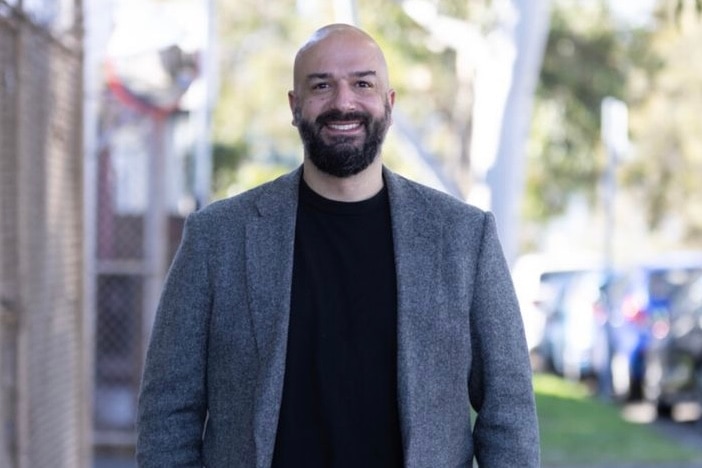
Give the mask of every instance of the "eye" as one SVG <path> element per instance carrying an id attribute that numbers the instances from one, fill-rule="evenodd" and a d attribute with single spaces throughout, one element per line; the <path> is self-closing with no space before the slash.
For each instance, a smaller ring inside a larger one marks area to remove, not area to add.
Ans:
<path id="1" fill-rule="evenodd" d="M 367 81 L 359 81 L 358 83 L 357 81 L 357 86 L 363 88 L 372 88 L 373 86 L 373 84 L 371 82 Z"/>
<path id="2" fill-rule="evenodd" d="M 330 87 L 329 83 L 325 82 L 320 82 L 312 84 L 312 89 L 315 90 L 322 90 L 327 89 Z"/>

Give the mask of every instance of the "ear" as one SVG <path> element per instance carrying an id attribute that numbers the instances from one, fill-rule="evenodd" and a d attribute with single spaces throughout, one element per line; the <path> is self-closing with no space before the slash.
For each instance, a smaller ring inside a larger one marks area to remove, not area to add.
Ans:
<path id="1" fill-rule="evenodd" d="M 291 90 L 292 91 L 288 91 L 288 97 L 289 105 L 291 112 L 293 116 L 292 122 L 291 122 L 293 126 L 297 126 L 297 120 L 295 115 L 295 111 L 297 100 L 295 93 Z"/>
<path id="2" fill-rule="evenodd" d="M 396 94 L 394 89 L 390 89 L 387 93 L 387 102 L 389 103 L 391 110 L 394 108 Z M 390 122 L 392 125 L 393 121 L 392 116 L 392 111 L 390 114 Z"/>

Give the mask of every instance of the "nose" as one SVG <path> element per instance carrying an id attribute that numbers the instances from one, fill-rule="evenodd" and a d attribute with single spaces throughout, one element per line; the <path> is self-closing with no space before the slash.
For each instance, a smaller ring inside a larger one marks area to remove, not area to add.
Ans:
<path id="1" fill-rule="evenodd" d="M 334 108 L 346 112 L 356 110 L 355 94 L 353 90 L 349 84 L 341 82 L 337 87 L 334 96 L 332 104 Z"/>

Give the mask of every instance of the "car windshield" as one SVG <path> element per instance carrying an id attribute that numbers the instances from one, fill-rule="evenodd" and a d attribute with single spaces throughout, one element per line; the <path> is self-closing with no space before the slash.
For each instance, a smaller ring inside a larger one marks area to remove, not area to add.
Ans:
<path id="1" fill-rule="evenodd" d="M 670 268 L 666 269 L 653 270 L 649 276 L 649 283 L 648 287 L 649 295 L 649 299 L 652 304 L 659 303 L 666 303 L 674 293 L 684 285 L 689 283 L 693 278 L 702 272 L 702 268 Z"/>
<path id="2" fill-rule="evenodd" d="M 693 314 L 702 315 L 702 271 L 699 271 L 691 277 L 689 281 L 676 292 L 672 300 L 671 311 L 671 315 L 675 317 Z"/>

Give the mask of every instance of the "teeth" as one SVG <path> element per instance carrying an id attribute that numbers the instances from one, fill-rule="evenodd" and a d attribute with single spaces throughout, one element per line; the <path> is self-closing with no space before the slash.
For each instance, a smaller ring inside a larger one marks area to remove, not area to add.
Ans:
<path id="1" fill-rule="evenodd" d="M 335 130 L 344 131 L 352 130 L 353 129 L 357 127 L 358 125 L 357 123 L 354 123 L 350 124 L 330 124 L 329 127 Z"/>

